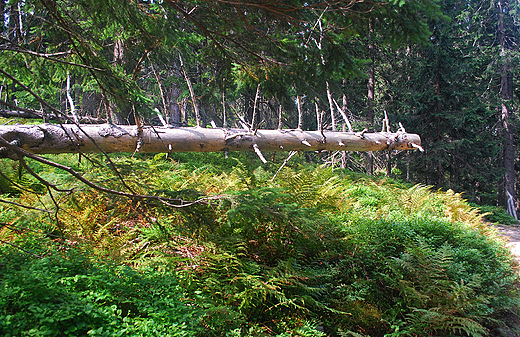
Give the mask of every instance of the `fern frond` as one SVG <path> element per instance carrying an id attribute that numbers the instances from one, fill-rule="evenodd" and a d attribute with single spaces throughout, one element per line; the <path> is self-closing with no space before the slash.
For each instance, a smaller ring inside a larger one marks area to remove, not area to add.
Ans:
<path id="1" fill-rule="evenodd" d="M 408 314 L 408 318 L 415 331 L 441 331 L 456 334 L 463 332 L 467 335 L 473 337 L 483 337 L 488 335 L 488 331 L 480 324 L 469 318 L 451 315 L 447 314 L 443 314 L 441 308 L 420 309 L 415 308 L 412 313 Z"/>

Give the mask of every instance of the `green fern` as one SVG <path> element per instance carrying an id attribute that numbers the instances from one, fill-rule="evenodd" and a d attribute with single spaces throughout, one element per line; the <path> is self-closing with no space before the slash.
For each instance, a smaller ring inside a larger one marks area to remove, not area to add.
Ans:
<path id="1" fill-rule="evenodd" d="M 488 330 L 475 321 L 469 318 L 443 314 L 441 308 L 421 309 L 415 308 L 412 313 L 408 314 L 409 322 L 415 335 L 419 335 L 427 331 L 433 331 L 431 332 L 442 331 L 452 334 L 461 334 L 463 331 L 467 336 L 476 337 L 481 337 L 488 336 Z"/>
<path id="2" fill-rule="evenodd" d="M 318 167 L 312 170 L 308 169 L 304 169 L 297 172 L 290 169 L 286 169 L 281 173 L 278 183 L 291 197 L 286 202 L 292 202 L 306 208 L 314 208 L 318 210 L 332 210 L 336 208 L 342 196 L 343 189 L 339 178 L 333 174 L 332 170 L 322 167 Z"/>
<path id="3" fill-rule="evenodd" d="M 463 331 L 470 336 L 479 337 L 486 335 L 487 331 L 482 325 L 467 315 L 472 311 L 474 305 L 479 302 L 486 303 L 487 299 L 476 294 L 475 290 L 479 288 L 481 284 L 478 278 L 474 278 L 472 282 L 466 284 L 457 282 L 450 279 L 448 272 L 454 266 L 452 248 L 446 244 L 436 251 L 423 242 L 419 242 L 418 244 L 399 258 L 394 259 L 393 271 L 398 275 L 398 287 L 409 308 L 413 308 L 412 312 L 407 315 L 407 321 L 412 331 L 443 331 L 451 333 L 459 333 Z"/>

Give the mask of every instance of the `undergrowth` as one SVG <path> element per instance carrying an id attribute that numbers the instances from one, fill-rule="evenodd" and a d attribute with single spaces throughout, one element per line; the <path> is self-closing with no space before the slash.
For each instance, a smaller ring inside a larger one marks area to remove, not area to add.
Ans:
<path id="1" fill-rule="evenodd" d="M 29 163 L 63 187 L 74 187 L 74 192 L 50 195 L 38 183 L 25 175 L 16 180 L 14 166 L 5 170 L 20 186 L 2 185 L 5 199 L 30 203 L 35 207 L 54 210 L 50 213 L 23 210 L 5 205 L 0 206 L 1 231 L 0 282 L 0 332 L 4 335 L 38 335 L 233 336 L 495 336 L 508 325 L 503 316 L 514 317 L 519 304 L 518 277 L 513 259 L 495 230 L 485 224 L 482 212 L 466 203 L 461 195 L 451 191 L 433 191 L 427 186 L 412 186 L 388 179 L 372 179 L 347 171 L 306 165 L 301 160 L 287 166 L 272 180 L 278 166 L 256 167 L 248 156 L 237 156 L 225 163 L 216 155 L 206 155 L 204 164 L 185 155 L 172 158 L 159 155 L 113 158 L 128 187 L 137 192 L 189 200 L 212 197 L 189 207 L 174 209 L 150 201 L 124 199 L 90 190 L 59 172 Z M 120 188 L 120 180 L 94 161 L 79 163 L 76 156 L 62 156 L 63 162 L 80 170 L 90 179 Z"/>

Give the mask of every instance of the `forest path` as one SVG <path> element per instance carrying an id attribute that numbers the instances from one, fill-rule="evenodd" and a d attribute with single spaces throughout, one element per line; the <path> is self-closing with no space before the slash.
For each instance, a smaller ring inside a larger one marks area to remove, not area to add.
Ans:
<path id="1" fill-rule="evenodd" d="M 520 264 L 520 226 L 506 225 L 501 225 L 497 224 L 493 226 L 498 230 L 500 234 L 506 238 L 508 242 L 507 245 L 510 249 L 512 253 L 516 258 L 516 259 Z"/>
<path id="2" fill-rule="evenodd" d="M 501 225 L 497 224 L 493 225 L 499 232 L 503 237 L 507 239 L 507 247 L 509 247 L 517 262 L 520 266 L 520 226 L 506 225 Z M 501 329 L 501 335 L 507 337 L 520 337 L 520 320 L 516 317 L 510 314 L 510 317 L 503 317 L 510 320 L 508 321 L 509 328 Z M 516 270 L 520 273 L 520 271 Z"/>

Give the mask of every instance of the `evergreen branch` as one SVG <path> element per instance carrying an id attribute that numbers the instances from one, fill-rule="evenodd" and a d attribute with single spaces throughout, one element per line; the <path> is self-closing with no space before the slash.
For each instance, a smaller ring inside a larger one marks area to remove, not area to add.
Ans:
<path id="1" fill-rule="evenodd" d="M 34 207 L 26 205 L 19 203 L 6 200 L 2 199 L 0 199 L 0 203 L 4 203 L 13 205 L 24 208 L 28 209 L 35 210 L 48 213 L 54 213 L 54 212 L 44 209 Z"/>
<path id="2" fill-rule="evenodd" d="M 4 69 L 0 67 L 0 73 L 10 79 L 32 95 L 41 104 L 46 107 L 53 112 L 58 115 L 66 117 L 61 111 L 53 107 L 45 100 L 40 96 L 12 75 L 4 70 Z M 71 119 L 71 122 L 73 122 L 73 119 Z"/>
<path id="3" fill-rule="evenodd" d="M 74 54 L 70 52 L 54 53 L 50 54 L 42 53 L 35 52 L 24 48 L 20 46 L 9 48 L 11 47 L 0 47 L 0 51 L 10 51 L 15 52 L 22 53 L 43 58 L 47 60 L 60 63 L 92 70 L 101 71 L 106 71 L 106 70 L 79 63 L 72 62 L 64 60 L 59 59 L 52 56 L 65 56 Z M 0 39 L 5 40 L 7 39 L 0 38 Z"/>
<path id="4" fill-rule="evenodd" d="M 227 48 L 221 43 L 216 39 L 217 36 L 223 38 L 223 39 L 232 43 L 236 46 L 244 51 L 248 54 L 252 55 L 261 60 L 262 60 L 277 64 L 282 64 L 282 63 L 266 57 L 259 54 L 248 48 L 242 43 L 221 33 L 211 30 L 207 28 L 200 22 L 178 5 L 177 1 L 171 0 L 166 0 L 164 1 L 181 13 L 184 17 L 190 21 L 198 28 L 202 31 L 204 35 L 211 39 L 222 53 L 231 57 L 233 60 L 238 61 L 235 57 L 233 57 L 227 52 Z"/>
<path id="5" fill-rule="evenodd" d="M 43 257 L 39 255 L 33 253 L 21 247 L 10 242 L 6 241 L 0 239 L 0 242 L 6 244 L 10 245 L 26 253 L 38 258 L 42 259 Z"/>
<path id="6" fill-rule="evenodd" d="M 19 155 L 18 159 L 23 168 L 25 169 L 41 183 L 48 188 L 51 188 L 59 192 L 71 192 L 74 190 L 72 189 L 61 189 L 57 187 L 58 186 L 47 181 L 40 176 L 33 170 L 29 167 L 21 155 L 20 157 Z"/>

